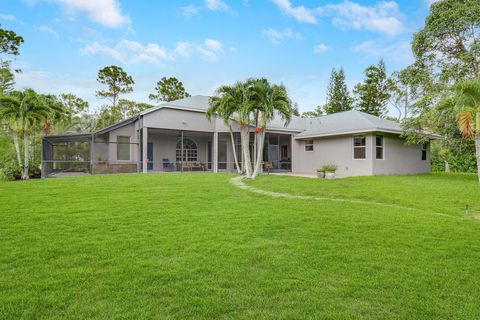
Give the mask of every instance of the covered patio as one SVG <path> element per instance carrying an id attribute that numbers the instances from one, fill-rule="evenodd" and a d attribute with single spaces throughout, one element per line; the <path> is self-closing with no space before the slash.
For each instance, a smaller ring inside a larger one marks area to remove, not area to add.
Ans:
<path id="1" fill-rule="evenodd" d="M 44 137 L 42 143 L 42 177 L 54 177 L 91 174 L 155 172 L 236 172 L 232 144 L 235 148 L 240 166 L 243 161 L 242 157 L 240 136 L 238 132 L 234 133 L 234 144 L 229 132 L 213 132 L 151 128 L 142 128 L 137 131 L 134 127 L 127 130 L 113 132 L 107 130 L 85 134 L 74 134 Z M 266 134 L 263 161 L 267 172 L 286 172 L 291 171 L 291 135 L 270 132 Z"/>
<path id="2" fill-rule="evenodd" d="M 142 150 L 142 159 L 146 159 L 146 172 L 167 172 L 178 171 L 182 172 L 203 171 L 209 171 L 213 172 L 222 171 L 235 171 L 235 166 L 231 138 L 229 133 L 216 133 L 197 131 L 174 130 L 150 128 L 142 130 L 147 132 L 143 139 L 146 143 L 146 149 Z M 240 138 L 238 133 L 235 133 L 235 146 L 238 154 L 240 157 Z"/>

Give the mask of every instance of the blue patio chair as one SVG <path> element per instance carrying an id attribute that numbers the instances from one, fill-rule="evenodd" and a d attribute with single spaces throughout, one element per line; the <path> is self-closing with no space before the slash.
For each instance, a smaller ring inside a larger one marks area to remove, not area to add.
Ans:
<path id="1" fill-rule="evenodd" d="M 175 169 L 175 164 L 170 162 L 168 158 L 163 158 L 162 161 L 163 163 L 163 167 L 164 171 L 174 171 Z"/>

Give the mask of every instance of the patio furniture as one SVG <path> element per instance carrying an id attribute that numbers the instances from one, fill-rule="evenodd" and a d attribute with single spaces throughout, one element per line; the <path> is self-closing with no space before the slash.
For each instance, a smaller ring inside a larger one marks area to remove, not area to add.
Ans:
<path id="1" fill-rule="evenodd" d="M 203 163 L 199 162 L 178 162 L 177 165 L 177 170 L 182 171 L 182 167 L 183 169 L 183 171 L 206 171 L 206 167 Z"/>
<path id="2" fill-rule="evenodd" d="M 168 158 L 164 158 L 162 159 L 163 169 L 165 171 L 174 171 L 175 169 L 175 164 L 170 162 Z"/>
<path id="3" fill-rule="evenodd" d="M 273 169 L 273 163 L 271 162 L 263 162 L 263 170 L 267 172 L 269 174 L 271 169 Z"/>

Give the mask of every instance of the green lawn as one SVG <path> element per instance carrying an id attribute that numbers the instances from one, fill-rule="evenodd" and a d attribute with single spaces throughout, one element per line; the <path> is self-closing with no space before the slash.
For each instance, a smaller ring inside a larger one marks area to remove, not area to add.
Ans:
<path id="1" fill-rule="evenodd" d="M 471 217 L 480 211 L 480 190 L 474 175 L 438 175 L 356 178 L 331 181 L 283 177 L 263 176 L 250 184 L 258 188 L 297 194 L 370 200 L 418 208 L 423 211 L 327 201 L 273 198 L 239 189 L 229 183 L 230 174 L 185 174 L 115 175 L 0 183 L 0 319 L 50 319 L 73 318 L 77 319 L 136 318 L 181 319 L 332 319 L 480 319 L 480 221 Z M 432 211 L 444 212 L 450 216 L 432 215 Z M 464 217 L 466 203 L 472 213 Z"/>

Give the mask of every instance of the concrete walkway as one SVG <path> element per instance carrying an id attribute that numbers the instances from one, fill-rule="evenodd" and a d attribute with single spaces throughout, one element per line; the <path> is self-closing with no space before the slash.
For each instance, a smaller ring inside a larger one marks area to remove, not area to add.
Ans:
<path id="1" fill-rule="evenodd" d="M 245 184 L 243 180 L 246 177 L 242 176 L 238 176 L 229 180 L 235 186 L 243 190 L 271 197 L 278 198 L 300 199 L 305 200 L 322 201 L 326 201 L 346 203 L 351 203 L 355 204 L 381 206 L 379 207 L 392 208 L 399 209 L 412 212 L 423 213 L 427 212 L 436 215 L 450 218 L 459 219 L 465 219 L 462 217 L 454 216 L 449 214 L 420 209 L 398 205 L 371 201 L 354 199 L 338 198 L 323 197 L 309 196 L 295 195 L 286 193 L 282 193 L 270 191 L 259 189 L 249 185 Z"/>

